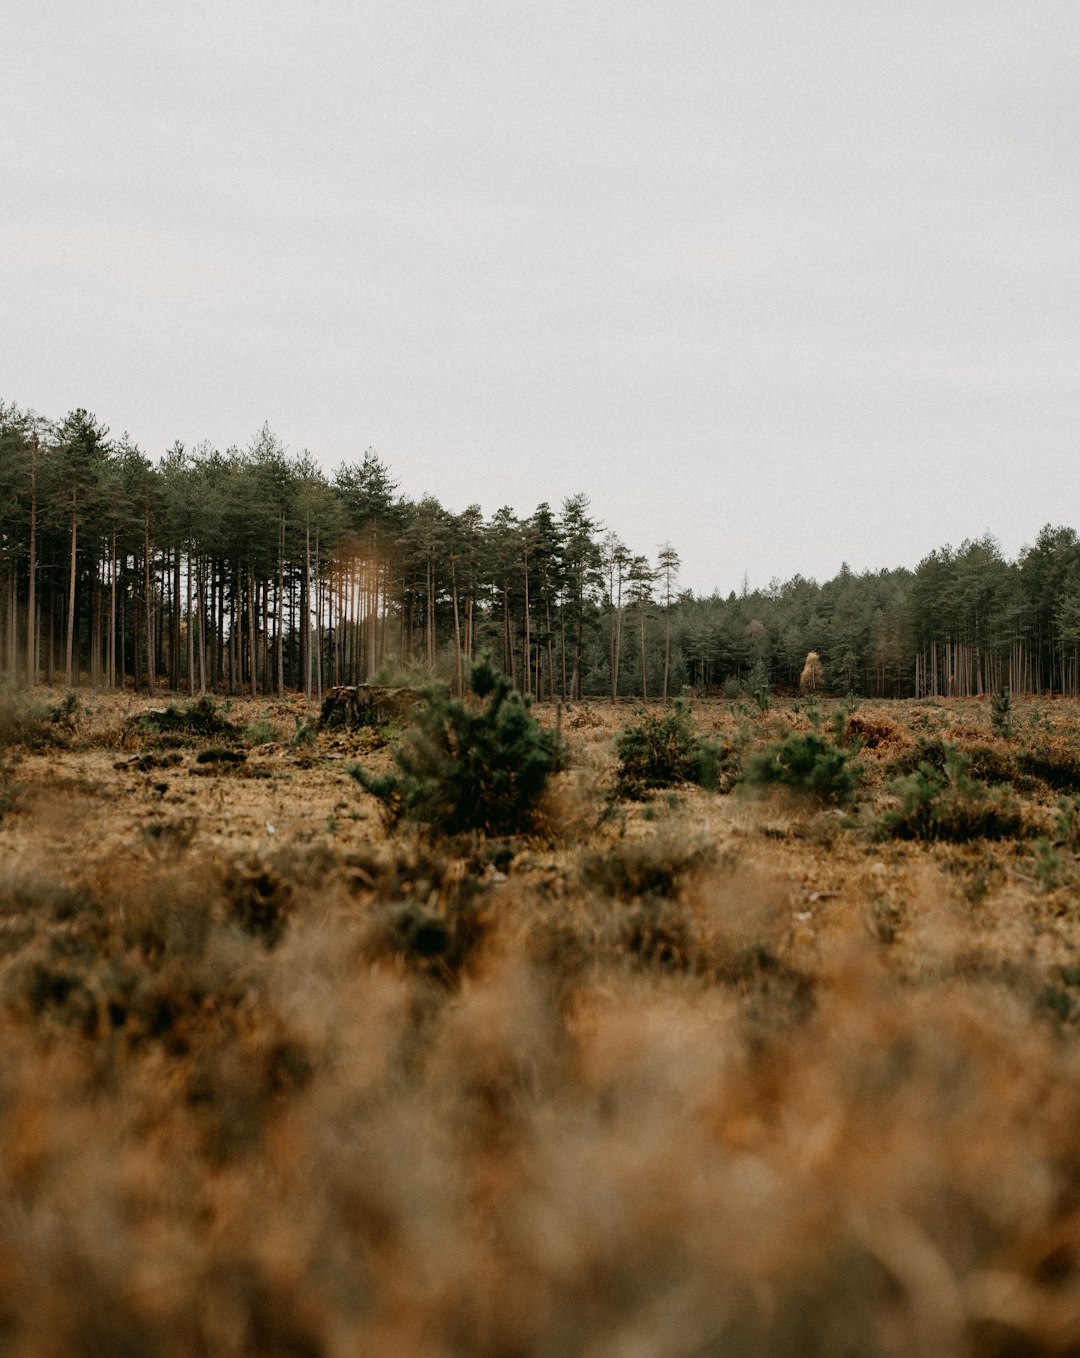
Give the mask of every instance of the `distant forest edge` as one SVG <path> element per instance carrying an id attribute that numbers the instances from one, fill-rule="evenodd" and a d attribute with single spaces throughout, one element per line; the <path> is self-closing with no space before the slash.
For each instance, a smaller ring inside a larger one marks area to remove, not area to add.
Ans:
<path id="1" fill-rule="evenodd" d="M 428 495 L 417 502 L 398 495 L 388 467 L 370 451 L 327 476 L 307 453 L 291 456 L 266 425 L 244 450 L 173 445 L 156 465 L 125 436 L 114 440 L 94 416 L 80 409 L 53 423 L 0 401 L 0 665 L 11 682 L 178 690 L 320 694 L 326 686 L 438 676 L 459 689 L 470 656 L 486 648 L 519 689 L 540 699 L 598 696 L 667 697 L 684 687 L 728 694 L 797 688 L 808 652 L 820 655 L 827 690 L 871 696 L 969 696 L 1007 688 L 1016 693 L 1080 693 L 1080 542 L 1073 528 L 1048 526 L 1010 563 L 990 536 L 933 551 L 916 566 L 856 574 L 845 568 L 824 584 L 800 577 L 736 594 L 697 597 L 680 587 L 678 553 L 665 543 L 654 558 L 635 552 L 591 516 L 588 498 L 576 494 L 521 519 L 505 507 L 486 520 L 477 505 L 453 514 Z"/>

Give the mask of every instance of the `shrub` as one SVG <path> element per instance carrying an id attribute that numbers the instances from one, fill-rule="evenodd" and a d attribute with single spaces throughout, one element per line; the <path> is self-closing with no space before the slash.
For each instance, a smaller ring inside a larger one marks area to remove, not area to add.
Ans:
<path id="1" fill-rule="evenodd" d="M 477 830 L 492 834 L 516 834 L 531 828 L 540 798 L 558 759 L 558 742 L 553 733 L 544 730 L 530 713 L 528 703 L 483 656 L 470 670 L 469 686 L 477 702 L 452 699 L 443 688 L 429 690 L 394 757 L 399 771 L 378 777 L 357 766 L 349 770 L 361 787 L 381 802 L 390 824 L 402 817 L 448 834 Z"/>
<path id="2" fill-rule="evenodd" d="M 750 785 L 779 784 L 813 796 L 823 801 L 838 803 L 847 802 L 854 793 L 858 779 L 858 766 L 853 763 L 851 754 L 829 741 L 816 730 L 805 732 L 794 731 L 753 755 L 742 780 Z"/>
<path id="3" fill-rule="evenodd" d="M 1080 790 L 1080 753 L 1062 737 L 1058 736 L 1040 742 L 1027 745 L 1017 752 L 1017 762 L 1022 772 L 1058 791 L 1073 792 Z"/>
<path id="4" fill-rule="evenodd" d="M 687 877 L 712 861 L 715 855 L 713 845 L 689 843 L 666 837 L 651 837 L 638 841 L 624 841 L 607 852 L 589 854 L 583 860 L 580 871 L 583 884 L 609 896 L 629 901 L 640 899 L 663 899 L 676 895 Z"/>
<path id="5" fill-rule="evenodd" d="M 1058 799 L 1054 823 L 1054 837 L 1056 843 L 1073 849 L 1080 848 L 1080 801 L 1073 797 L 1063 796 Z"/>
<path id="6" fill-rule="evenodd" d="M 298 715 L 294 715 L 294 733 L 290 740 L 290 749 L 296 750 L 301 749 L 311 749 L 316 745 L 317 737 L 317 724 L 313 718 L 302 718 Z"/>
<path id="7" fill-rule="evenodd" d="M 135 729 L 141 732 L 166 738 L 173 737 L 199 737 L 203 738 L 233 736 L 237 734 L 237 726 L 220 713 L 212 697 L 204 696 L 183 706 L 172 704 L 163 709 L 154 709 L 138 714 L 134 720 Z"/>
<path id="8" fill-rule="evenodd" d="M 990 703 L 991 713 L 991 728 L 994 734 L 1003 739 L 1008 739 L 1011 734 L 1011 698 L 1007 685 L 991 695 Z"/>
<path id="9" fill-rule="evenodd" d="M 33 750 L 66 743 L 66 737 L 74 732 L 78 711 L 78 698 L 71 692 L 58 704 L 51 707 L 22 693 L 9 690 L 0 695 L 0 747 L 22 746 Z"/>
<path id="10" fill-rule="evenodd" d="M 682 696 L 663 714 L 642 713 L 639 721 L 626 728 L 617 738 L 615 748 L 618 761 L 616 791 L 619 796 L 640 799 L 650 791 L 684 783 L 692 783 L 711 789 L 718 787 L 725 757 L 724 751 L 717 744 L 699 738 L 694 731 L 687 699 Z"/>
<path id="11" fill-rule="evenodd" d="M 22 799 L 22 788 L 11 776 L 12 764 L 0 754 L 0 821 L 7 814 L 18 810 Z"/>
<path id="12" fill-rule="evenodd" d="M 914 745 L 900 751 L 887 765 L 887 772 L 894 777 L 913 773 L 924 763 L 939 771 L 944 770 L 949 760 L 956 754 L 960 754 L 965 762 L 966 769 L 974 777 L 993 782 L 1025 783 L 1012 749 L 1000 742 L 966 738 L 962 747 L 938 734 L 918 736 Z"/>
<path id="13" fill-rule="evenodd" d="M 247 744 L 254 746 L 270 744 L 277 741 L 279 734 L 277 729 L 266 712 L 262 712 L 254 723 L 244 729 L 244 738 Z"/>
<path id="14" fill-rule="evenodd" d="M 975 839 L 1001 839 L 1021 833 L 1023 828 L 1021 813 L 1009 789 L 1000 785 L 991 786 L 970 775 L 968 758 L 954 746 L 947 746 L 942 769 L 924 760 L 912 773 L 889 784 L 888 791 L 898 798 L 900 804 L 881 815 L 880 826 L 884 832 L 899 838 L 963 842 Z"/>
<path id="15" fill-rule="evenodd" d="M 453 881 L 446 881 L 425 899 L 420 892 L 406 893 L 403 899 L 390 901 L 381 900 L 374 903 L 363 947 L 369 957 L 393 956 L 413 972 L 450 987 L 455 985 L 479 951 L 489 932 L 490 920 L 486 907 L 486 889 L 473 878 L 466 877 Z"/>
<path id="16" fill-rule="evenodd" d="M 874 750 L 883 745 L 893 744 L 902 739 L 896 726 L 888 718 L 852 713 L 846 717 L 842 742 L 846 746 L 856 745 L 861 749 Z"/>

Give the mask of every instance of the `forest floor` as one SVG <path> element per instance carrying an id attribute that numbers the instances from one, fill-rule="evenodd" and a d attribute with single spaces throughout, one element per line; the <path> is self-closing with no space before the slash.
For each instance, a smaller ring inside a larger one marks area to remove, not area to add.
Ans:
<path id="1" fill-rule="evenodd" d="M 69 1353 L 654 1358 L 700 1355 L 1077 1354 L 1080 1336 L 1080 702 L 1014 701 L 1005 735 L 984 700 L 820 704 L 694 702 L 696 729 L 724 747 L 727 792 L 680 785 L 636 802 L 615 797 L 616 736 L 640 716 L 633 704 L 574 703 L 559 718 L 569 757 L 531 836 L 434 838 L 387 825 L 348 767 L 390 768 L 397 731 L 314 731 L 317 707 L 300 698 L 215 700 L 197 720 L 184 697 L 56 693 L 2 698 L 0 760 L 0 1349 L 26 1357 Z M 857 793 L 837 802 L 736 779 L 764 748 L 814 729 L 859 766 Z M 907 791 L 913 816 L 888 828 Z"/>

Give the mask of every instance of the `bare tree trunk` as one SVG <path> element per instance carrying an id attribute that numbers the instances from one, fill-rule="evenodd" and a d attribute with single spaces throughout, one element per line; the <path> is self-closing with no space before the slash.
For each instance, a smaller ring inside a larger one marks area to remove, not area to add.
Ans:
<path id="1" fill-rule="evenodd" d="M 323 664 L 322 660 L 323 638 L 322 603 L 322 578 L 320 552 L 320 533 L 317 527 L 315 538 L 315 596 L 316 600 L 315 617 L 315 684 L 317 700 L 321 703 L 323 695 Z"/>
<path id="2" fill-rule="evenodd" d="M 189 698 L 193 696 L 195 681 L 195 641 L 194 632 L 195 620 L 193 612 L 192 549 L 192 544 L 189 538 L 187 557 L 186 586 L 187 638 L 187 690 Z"/>
<path id="3" fill-rule="evenodd" d="M 36 577 L 37 485 L 37 461 L 38 441 L 35 433 L 31 443 L 31 506 L 29 530 L 29 560 L 27 618 L 27 681 L 30 686 L 36 685 L 37 679 Z"/>
<path id="4" fill-rule="evenodd" d="M 144 579 L 146 622 L 147 685 L 149 694 L 154 694 L 156 690 L 156 676 L 153 617 L 153 600 L 149 524 L 149 504 L 144 507 Z"/>
<path id="5" fill-rule="evenodd" d="M 18 672 L 17 649 L 17 580 L 14 559 L 12 559 L 7 572 L 8 586 L 7 644 L 6 671 L 15 680 Z"/>
<path id="6" fill-rule="evenodd" d="M 73 492 L 71 534 L 69 593 L 65 667 L 66 685 L 70 688 L 73 684 L 73 653 L 76 587 L 77 516 L 77 495 Z"/>
<path id="7" fill-rule="evenodd" d="M 91 686 L 99 686 L 101 678 L 101 604 L 98 574 L 98 562 L 95 554 L 91 567 L 90 583 L 91 603 L 89 675 Z"/>
<path id="8" fill-rule="evenodd" d="M 206 619 L 205 615 L 206 583 L 204 576 L 205 566 L 200 558 L 196 585 L 198 616 L 199 674 L 199 688 L 200 696 L 206 694 Z"/>
<path id="9" fill-rule="evenodd" d="M 116 653 L 117 587 L 118 566 L 116 548 L 116 529 L 114 528 L 111 538 L 110 549 L 110 586 L 107 682 L 110 688 L 116 688 Z"/>
<path id="10" fill-rule="evenodd" d="M 647 681 L 645 611 L 643 602 L 639 610 L 641 656 L 642 682 L 642 695 L 643 701 L 647 701 Z"/>
<path id="11" fill-rule="evenodd" d="M 529 695 L 531 688 L 531 631 L 529 585 L 528 554 L 524 559 L 524 625 L 523 660 L 524 692 Z"/>
<path id="12" fill-rule="evenodd" d="M 303 586 L 301 607 L 302 613 L 301 623 L 303 642 L 302 660 L 304 691 L 306 697 L 310 699 L 312 691 L 311 634 L 310 618 L 311 602 L 311 559 L 310 520 L 305 524 L 305 553 Z"/>
<path id="13" fill-rule="evenodd" d="M 283 512 L 279 517 L 279 549 L 276 600 L 276 615 L 277 662 L 276 683 L 278 696 L 282 696 L 284 692 L 284 650 L 285 640 L 284 617 L 284 561 L 285 539 L 285 518 Z"/>
<path id="14" fill-rule="evenodd" d="M 451 561 L 451 572 L 454 636 L 454 644 L 456 691 L 458 697 L 463 696 L 463 673 L 458 594 L 457 583 L 456 561 L 452 556 Z"/>
<path id="15" fill-rule="evenodd" d="M 249 564 L 248 571 L 248 634 L 249 664 L 249 676 L 251 697 L 257 696 L 258 688 L 258 675 L 256 633 L 256 606 L 254 568 Z"/>
<path id="16" fill-rule="evenodd" d="M 180 596 L 181 552 L 179 541 L 175 548 L 173 563 L 173 575 L 171 595 L 172 610 L 171 615 L 169 669 L 171 689 L 175 692 L 179 690 L 180 684 Z"/>

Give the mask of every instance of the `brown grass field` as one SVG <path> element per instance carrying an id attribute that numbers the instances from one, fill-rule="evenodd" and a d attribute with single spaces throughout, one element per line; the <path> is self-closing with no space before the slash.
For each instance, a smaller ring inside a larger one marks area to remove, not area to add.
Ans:
<path id="1" fill-rule="evenodd" d="M 371 731 L 294 738 L 314 709 L 300 699 L 217 702 L 239 731 L 227 740 L 139 724 L 148 699 L 86 693 L 66 716 L 55 692 L 20 726 L 19 695 L 6 695 L 0 801 L 0 1352 L 23 1358 L 68 1355 L 369 1355 L 373 1358 L 734 1358 L 1080 1354 L 1080 703 L 1014 702 L 1010 737 L 993 734 L 986 701 L 861 703 L 843 729 L 864 742 L 860 793 L 850 806 L 741 786 L 722 794 L 681 786 L 637 802 L 613 800 L 614 738 L 635 710 L 592 702 L 562 713 L 570 766 L 557 776 L 535 834 L 496 841 L 386 831 L 378 806 L 348 775 L 350 761 L 388 767 L 391 745 Z M 879 829 L 891 779 L 910 772 L 936 739 L 968 752 L 973 774 L 1003 787 L 1014 822 L 1003 838 L 903 839 Z M 697 702 L 694 720 L 742 760 L 808 719 L 805 709 Z"/>

